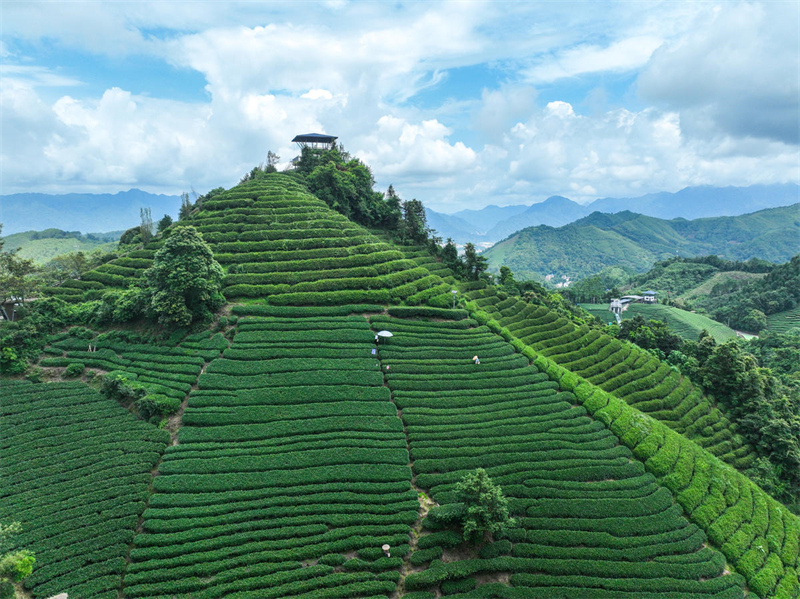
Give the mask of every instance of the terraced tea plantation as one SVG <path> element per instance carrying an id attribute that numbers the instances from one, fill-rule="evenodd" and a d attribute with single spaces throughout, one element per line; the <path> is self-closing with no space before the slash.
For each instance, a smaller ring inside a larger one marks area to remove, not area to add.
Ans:
<path id="1" fill-rule="evenodd" d="M 767 330 L 772 332 L 785 333 L 793 328 L 800 328 L 800 306 L 794 309 L 770 315 L 767 318 Z"/>
<path id="2" fill-rule="evenodd" d="M 438 296 L 448 301 L 451 286 L 413 260 L 408 259 L 393 245 L 381 241 L 367 230 L 329 208 L 325 203 L 309 193 L 291 177 L 279 173 L 262 180 L 242 184 L 204 203 L 201 209 L 185 222 L 197 228 L 213 250 L 216 259 L 227 271 L 223 292 L 227 298 L 267 297 L 274 305 L 338 305 L 361 302 L 386 303 L 404 301 L 415 306 Z M 86 274 L 81 281 L 69 281 L 61 287 L 48 289 L 49 293 L 68 301 L 94 297 L 104 289 L 129 287 L 152 265 L 153 256 L 164 241 L 157 241 L 140 250 L 133 251 Z"/>
<path id="3" fill-rule="evenodd" d="M 629 343 L 625 343 L 584 326 L 579 327 L 543 306 L 534 306 L 515 298 L 500 299 L 492 287 L 470 292 L 476 304 L 496 317 L 499 323 L 537 352 L 625 401 L 629 404 L 661 421 L 735 467 L 744 470 L 752 464 L 756 457 L 755 451 L 735 432 L 735 427 L 691 382 L 646 352 Z"/>
<path id="4" fill-rule="evenodd" d="M 153 469 L 169 441 L 168 433 L 134 418 L 121 407 L 82 383 L 33 384 L 2 379 L 0 398 L 0 522 L 20 521 L 22 528 L 18 543 L 36 553 L 37 566 L 25 585 L 38 597 L 49 597 L 68 589 L 71 597 L 116 599 L 136 525 L 148 498 Z"/>
<path id="5" fill-rule="evenodd" d="M 487 328 L 467 328 L 461 323 L 403 322 L 377 317 L 372 319 L 373 328 L 388 328 L 396 334 L 381 352 L 382 364 L 391 367 L 386 375 L 407 430 L 417 485 L 431 490 L 434 500 L 447 504 L 453 484 L 475 467 L 483 467 L 511 499 L 518 526 L 470 559 L 453 559 L 451 534 L 436 532 L 421 538 L 412 562 L 424 563 L 446 557 L 406 579 L 406 589 L 472 590 L 479 579 L 492 581 L 482 586 L 481 597 L 658 597 L 666 590 L 682 597 L 743 597 L 741 576 L 724 574 L 725 557 L 705 546 L 706 537 L 698 527 L 688 522 L 673 498 L 603 424 L 588 417 L 585 408 L 575 406 L 572 393 L 559 392 L 558 386 Z M 472 363 L 472 353 L 479 355 L 480 364 Z M 433 520 L 434 530 L 443 524 Z"/>
<path id="6" fill-rule="evenodd" d="M 717 343 L 722 343 L 736 336 L 736 331 L 706 316 L 663 305 L 630 304 L 628 308 L 622 315 L 623 321 L 639 315 L 646 319 L 660 320 L 666 323 L 672 332 L 690 340 L 697 340 L 702 329 L 708 331 Z M 580 304 L 583 308 L 604 322 L 615 322 L 614 316 L 608 309 L 608 304 Z"/>
<path id="7" fill-rule="evenodd" d="M 223 349 L 228 347 L 228 341 L 219 334 L 202 333 L 186 338 L 177 347 L 130 342 L 107 335 L 101 335 L 83 328 L 76 328 L 52 337 L 50 346 L 45 350 L 48 356 L 40 361 L 40 366 L 54 368 L 78 366 L 81 371 L 85 368 L 95 369 L 100 372 L 119 372 L 129 380 L 137 381 L 154 401 L 166 411 L 175 412 L 196 382 L 204 364 L 218 356 Z"/>
<path id="8" fill-rule="evenodd" d="M 159 470 L 141 534 L 137 536 L 124 582 L 125 597 L 191 596 L 197 599 L 217 597 L 386 597 L 395 590 L 402 556 L 408 549 L 410 527 L 418 516 L 418 500 L 410 485 L 411 473 L 402 425 L 383 382 L 377 359 L 370 353 L 375 341 L 364 316 L 295 318 L 246 318 L 240 321 L 232 346 L 209 366 L 189 400 L 177 446 L 168 448 Z M 385 557 L 381 545 L 390 544 L 393 557 Z"/>
<path id="9" fill-rule="evenodd" d="M 234 187 L 206 203 L 190 217 L 226 268 L 225 296 L 236 301 L 210 329 L 146 344 L 131 329 L 102 332 L 72 326 L 52 336 L 39 365 L 47 375 L 120 372 L 140 385 L 172 415 L 173 435 L 139 419 L 83 382 L 32 383 L 0 379 L 0 521 L 21 521 L 19 545 L 36 551 L 35 571 L 24 585 L 33 599 L 67 591 L 72 599 L 353 598 L 467 598 L 795 599 L 799 596 L 800 520 L 734 468 L 745 469 L 756 457 L 720 412 L 689 383 L 644 352 L 567 322 L 544 308 L 500 296 L 478 284 L 463 286 L 471 310 L 452 309 L 450 273 L 421 248 L 400 248 L 341 217 L 284 174 Z M 459 479 L 482 467 L 509 498 L 515 524 L 481 546 L 462 543 L 453 489 Z M 51 292 L 74 302 L 130 285 L 149 267 L 160 240 Z"/>

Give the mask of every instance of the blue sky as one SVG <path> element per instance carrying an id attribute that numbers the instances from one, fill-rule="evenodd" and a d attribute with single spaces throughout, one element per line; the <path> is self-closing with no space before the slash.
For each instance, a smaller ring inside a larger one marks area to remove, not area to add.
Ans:
<path id="1" fill-rule="evenodd" d="M 740 2 L 481 2 L 173 2 L 3 1 L 0 16 L 0 194 L 20 192 L 114 192 L 134 187 L 165 194 L 232 186 L 272 149 L 287 163 L 298 152 L 290 141 L 297 133 L 324 132 L 339 136 L 346 149 L 372 166 L 379 190 L 393 184 L 404 199 L 415 197 L 436 210 L 449 212 L 491 204 L 529 204 L 557 194 L 582 202 L 609 196 L 632 196 L 696 185 L 743 185 L 800 181 L 800 2 Z"/>

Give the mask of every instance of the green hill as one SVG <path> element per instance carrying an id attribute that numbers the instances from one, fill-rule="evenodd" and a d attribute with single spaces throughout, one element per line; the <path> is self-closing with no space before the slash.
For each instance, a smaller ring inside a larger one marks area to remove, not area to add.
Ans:
<path id="1" fill-rule="evenodd" d="M 784 333 L 793 328 L 800 328 L 800 306 L 786 311 L 780 312 L 767 316 L 767 330 L 776 332 Z"/>
<path id="2" fill-rule="evenodd" d="M 162 341 L 148 336 L 144 323 L 121 330 L 65 326 L 50 337 L 35 375 L 49 381 L 79 372 L 80 381 L 31 383 L 1 379 L 0 418 L 4 459 L 0 464 L 0 521 L 20 520 L 19 546 L 37 550 L 36 570 L 24 585 L 34 599 L 62 592 L 93 598 L 312 598 L 555 597 L 725 599 L 752 597 L 795 598 L 800 590 L 800 520 L 734 468 L 746 468 L 756 457 L 723 414 L 686 380 L 648 354 L 517 299 L 501 297 L 479 283 L 461 285 L 459 296 L 470 296 L 466 309 L 431 308 L 430 303 L 450 305 L 454 283 L 439 263 L 419 248 L 397 246 L 338 215 L 287 176 L 278 174 L 237 186 L 205 203 L 191 218 L 226 268 L 225 294 L 232 303 L 209 329 L 176 332 Z M 455 523 L 460 509 L 452 490 L 463 474 L 483 467 L 509 499 L 514 525 L 478 548 L 463 544 Z M 95 270 L 74 286 L 50 290 L 75 304 L 134 283 L 164 239 Z M 142 388 L 148 401 L 173 408 L 165 431 L 139 420 L 89 387 L 112 370 Z M 376 346 L 375 335 L 384 329 L 394 334 Z"/>
<path id="3" fill-rule="evenodd" d="M 268 178 L 242 184 L 205 202 L 203 208 L 185 222 L 197 227 L 226 271 L 223 292 L 227 298 L 265 297 L 273 305 L 323 305 L 368 302 L 386 303 L 404 301 L 415 304 L 449 292 L 450 286 L 387 243 L 382 242 L 367 230 L 334 211 L 286 174 L 275 174 Z M 135 250 L 84 275 L 82 281 L 67 281 L 62 287 L 48 290 L 51 294 L 72 301 L 96 297 L 103 289 L 128 287 L 150 267 L 153 256 L 164 240 L 155 240 L 142 249 Z"/>
<path id="4" fill-rule="evenodd" d="M 716 285 L 731 286 L 735 285 L 737 286 L 763 278 L 766 273 L 753 273 L 738 271 L 731 271 L 727 272 L 717 272 L 699 285 L 680 294 L 679 297 L 689 300 L 703 296 L 710 295 Z"/>
<path id="5" fill-rule="evenodd" d="M 574 280 L 590 276 L 609 266 L 629 267 L 640 272 L 648 270 L 654 262 L 677 255 L 686 256 L 718 255 L 729 260 L 747 260 L 754 257 L 773 262 L 784 262 L 800 250 L 800 203 L 791 206 L 764 210 L 743 216 L 706 218 L 689 221 L 682 219 L 665 220 L 628 212 L 613 214 L 595 213 L 558 229 L 542 226 L 523 229 L 484 252 L 491 269 L 496 270 L 503 265 L 508 266 L 520 278 L 542 278 L 548 275 L 566 276 Z"/>
<path id="6" fill-rule="evenodd" d="M 83 235 L 77 232 L 67 232 L 56 229 L 41 231 L 30 231 L 4 236 L 4 249 L 8 251 L 17 250 L 20 258 L 31 259 L 38 264 L 44 264 L 56 256 L 67 253 L 80 251 L 86 253 L 98 250 L 109 252 L 116 249 L 121 232 L 90 234 Z"/>

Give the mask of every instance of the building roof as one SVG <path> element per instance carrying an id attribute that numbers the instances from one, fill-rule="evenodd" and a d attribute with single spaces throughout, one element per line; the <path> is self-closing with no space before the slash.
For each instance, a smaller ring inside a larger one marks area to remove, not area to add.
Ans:
<path id="1" fill-rule="evenodd" d="M 655 291 L 645 291 L 641 294 L 644 295 L 657 295 L 657 292 Z"/>
<path id="2" fill-rule="evenodd" d="M 314 133 L 310 133 L 308 134 L 303 134 L 295 136 L 292 142 L 307 143 L 312 143 L 316 142 L 323 143 L 330 143 L 338 139 L 338 137 L 324 134 Z"/>

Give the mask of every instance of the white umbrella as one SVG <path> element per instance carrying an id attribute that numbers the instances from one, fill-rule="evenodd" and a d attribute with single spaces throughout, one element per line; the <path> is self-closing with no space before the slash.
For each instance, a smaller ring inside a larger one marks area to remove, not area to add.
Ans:
<path id="1" fill-rule="evenodd" d="M 388 338 L 393 337 L 393 335 L 390 331 L 386 330 L 384 330 L 377 333 L 377 336 L 380 337 Z"/>

